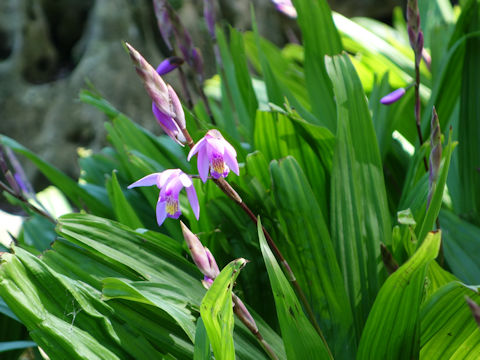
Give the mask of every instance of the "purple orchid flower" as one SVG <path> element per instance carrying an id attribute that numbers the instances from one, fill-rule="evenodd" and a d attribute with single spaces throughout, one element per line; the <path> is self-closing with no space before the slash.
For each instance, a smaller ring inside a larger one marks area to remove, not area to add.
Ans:
<path id="1" fill-rule="evenodd" d="M 239 175 L 239 166 L 236 158 L 237 154 L 233 146 L 226 141 L 218 130 L 213 129 L 208 131 L 206 135 L 192 148 L 188 155 L 187 159 L 189 162 L 193 155 L 198 154 L 197 164 L 199 175 L 203 182 L 206 182 L 208 176 L 209 170 L 213 178 L 217 179 L 221 177 L 226 177 L 231 169 L 235 174 Z"/>
<path id="2" fill-rule="evenodd" d="M 276 7 L 278 11 L 282 12 L 282 13 L 291 18 L 297 18 L 297 12 L 294 6 L 293 5 L 291 0 L 272 0 Z"/>
<path id="3" fill-rule="evenodd" d="M 178 219 L 181 214 L 179 203 L 179 192 L 185 187 L 188 199 L 197 220 L 199 219 L 199 212 L 200 210 L 197 195 L 191 178 L 179 169 L 170 169 L 159 173 L 155 173 L 148 175 L 128 186 L 128 189 L 141 186 L 149 186 L 156 185 L 160 190 L 159 197 L 156 208 L 156 216 L 158 225 L 161 226 L 164 221 L 167 217 Z"/>
<path id="4" fill-rule="evenodd" d="M 159 75 L 164 75 L 172 71 L 184 63 L 183 59 L 177 56 L 173 56 L 166 59 L 160 63 L 156 70 Z"/>
<path id="5" fill-rule="evenodd" d="M 404 88 L 400 88 L 388 94 L 380 99 L 380 102 L 385 105 L 389 105 L 396 102 L 397 101 L 405 95 L 406 91 L 406 89 Z"/>

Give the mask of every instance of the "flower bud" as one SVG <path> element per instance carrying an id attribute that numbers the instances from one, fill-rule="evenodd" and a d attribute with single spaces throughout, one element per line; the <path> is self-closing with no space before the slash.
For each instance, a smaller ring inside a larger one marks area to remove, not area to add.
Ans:
<path id="1" fill-rule="evenodd" d="M 211 279 L 215 279 L 219 272 L 214 259 L 212 255 L 207 254 L 206 248 L 202 244 L 200 241 L 190 230 L 184 223 L 180 221 L 181 226 L 184 238 L 188 246 L 193 260 L 199 270 L 207 277 Z"/>
<path id="2" fill-rule="evenodd" d="M 392 92 L 381 98 L 380 102 L 385 105 L 389 105 L 396 102 L 404 96 L 406 92 L 405 88 L 400 88 Z"/>
<path id="3" fill-rule="evenodd" d="M 174 118 L 175 115 L 170 106 L 170 99 L 167 86 L 163 80 L 153 67 L 148 63 L 138 51 L 129 44 L 125 43 L 138 74 L 141 78 L 144 84 L 144 87 L 158 109 L 163 113 Z"/>
<path id="4" fill-rule="evenodd" d="M 204 0 L 204 7 L 203 12 L 208 31 L 211 37 L 215 39 L 215 8 L 214 1 L 212 0 Z"/>
<path id="5" fill-rule="evenodd" d="M 184 114 L 183 108 L 179 99 L 176 93 L 173 88 L 169 85 L 167 85 L 168 89 L 168 91 L 172 106 L 172 108 L 175 114 L 174 120 L 177 124 L 181 130 L 185 129 L 186 127 L 185 115 Z"/>
<path id="6" fill-rule="evenodd" d="M 179 57 L 174 56 L 166 59 L 160 63 L 156 70 L 159 75 L 164 75 L 172 71 L 178 67 L 178 66 L 182 65 L 184 61 L 183 59 Z"/>

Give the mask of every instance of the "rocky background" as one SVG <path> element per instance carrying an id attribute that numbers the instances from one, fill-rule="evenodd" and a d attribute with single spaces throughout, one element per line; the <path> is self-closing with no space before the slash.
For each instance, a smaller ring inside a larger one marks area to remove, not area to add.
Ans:
<path id="1" fill-rule="evenodd" d="M 156 133 L 160 131 L 151 113 L 151 104 L 122 46 L 122 41 L 128 41 L 144 54 L 149 61 L 155 65 L 164 59 L 163 49 L 150 0 L 0 0 L 0 133 L 8 135 L 36 152 L 42 157 L 73 176 L 78 176 L 76 149 L 83 147 L 99 150 L 105 144 L 104 117 L 99 111 L 78 101 L 78 93 L 90 81 L 99 92 L 120 110 Z M 279 45 L 286 40 L 282 26 L 291 20 L 276 12 L 270 0 L 254 0 L 260 33 Z M 388 17 L 394 5 L 399 5 L 401 0 L 334 0 L 331 6 L 347 16 L 361 15 L 381 18 Z M 178 10 L 183 21 L 189 29 L 196 45 L 205 49 L 204 54 L 210 54 L 205 48 L 207 33 L 202 17 L 202 0 L 176 0 L 171 2 Z M 218 13 L 227 21 L 240 29 L 250 29 L 249 0 L 224 0 L 218 2 Z M 28 175 L 39 191 L 46 183 L 30 164 L 25 164 Z M 176 79 L 173 75 L 167 79 L 176 87 Z"/>

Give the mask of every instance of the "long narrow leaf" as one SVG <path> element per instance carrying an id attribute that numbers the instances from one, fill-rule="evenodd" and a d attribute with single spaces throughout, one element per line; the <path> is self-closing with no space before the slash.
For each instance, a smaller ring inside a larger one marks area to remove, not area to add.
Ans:
<path id="1" fill-rule="evenodd" d="M 380 269 L 380 243 L 391 244 L 391 228 L 381 161 L 377 140 L 361 83 L 347 54 L 326 58 L 327 70 L 333 83 L 338 115 L 337 138 L 331 177 L 331 224 L 332 238 L 343 274 L 352 310 L 355 316 L 355 324 L 358 338 L 384 277 Z"/>
<path id="2" fill-rule="evenodd" d="M 305 315 L 299 302 L 296 297 L 294 292 L 267 244 L 262 229 L 261 221 L 259 219 L 258 224 L 258 234 L 262 253 L 265 263 L 274 295 L 277 312 L 283 339 L 288 359 L 330 359 L 329 351 Z"/>

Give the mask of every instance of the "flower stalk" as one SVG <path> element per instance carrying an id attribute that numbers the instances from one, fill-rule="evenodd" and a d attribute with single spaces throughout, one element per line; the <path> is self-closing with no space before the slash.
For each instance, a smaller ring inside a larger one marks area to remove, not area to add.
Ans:
<path id="1" fill-rule="evenodd" d="M 423 144 L 423 138 L 421 130 L 421 118 L 420 116 L 421 106 L 419 90 L 420 84 L 420 63 L 422 59 L 424 39 L 423 33 L 420 26 L 420 15 L 418 5 L 418 0 L 408 0 L 407 5 L 407 31 L 409 38 L 410 44 L 414 52 L 415 60 L 415 110 L 414 110 L 416 125 L 420 146 Z M 428 166 L 426 156 L 423 159 L 425 169 L 428 173 Z"/>

